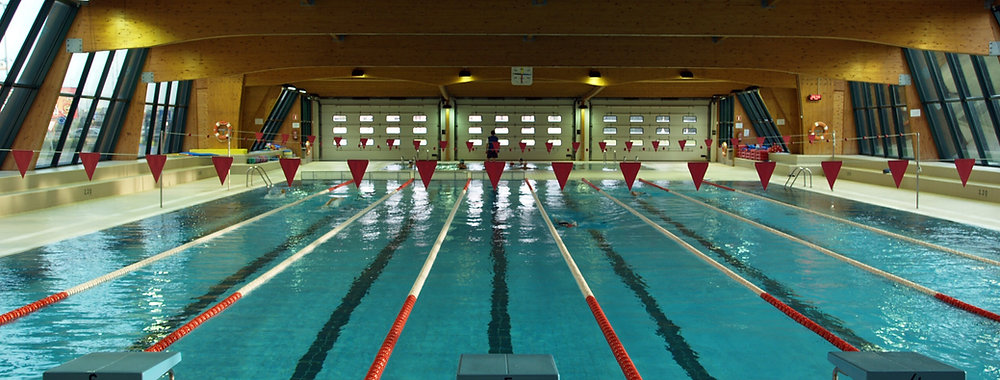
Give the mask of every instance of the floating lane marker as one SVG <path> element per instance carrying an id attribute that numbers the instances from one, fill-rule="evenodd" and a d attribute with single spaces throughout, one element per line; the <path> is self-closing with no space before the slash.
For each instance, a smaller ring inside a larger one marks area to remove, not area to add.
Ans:
<path id="1" fill-rule="evenodd" d="M 858 351 L 858 349 L 776 298 L 767 293 L 762 289 L 708 256 L 663 227 L 657 224 L 636 210 L 608 194 L 584 178 L 583 181 L 600 193 L 642 220 L 704 261 L 737 282 L 741 284 L 797 322 L 812 331 L 843 351 Z"/>
<path id="2" fill-rule="evenodd" d="M 194 246 L 205 243 L 225 234 L 299 204 L 318 196 L 324 194 L 351 183 L 350 180 L 296 201 L 248 219 L 192 241 L 129 265 L 73 287 L 62 292 L 56 293 L 10 312 L 0 315 L 0 326 L 73 295 L 80 293 L 100 284 L 132 272 L 150 264 L 186 250 Z"/>
<path id="3" fill-rule="evenodd" d="M 428 255 L 403 305 L 373 361 L 365 378 L 367 380 L 375 380 L 380 379 L 396 344 L 429 273 L 433 266 L 437 255 L 463 199 L 467 192 L 471 179 L 467 179 L 466 183 L 455 203 Z"/>
<path id="4" fill-rule="evenodd" d="M 252 281 L 235 292 L 208 310 L 171 333 L 144 351 L 149 352 L 157 352 L 162 351 L 195 329 L 203 323 L 223 311 L 241 298 L 248 295 L 254 290 L 265 283 L 299 259 L 315 250 L 319 245 L 323 244 L 365 214 L 412 183 L 414 179 L 411 179 L 393 191 L 383 196 L 336 227 Z"/>
<path id="5" fill-rule="evenodd" d="M 705 183 L 739 193 L 801 211 L 828 218 L 843 223 L 868 230 L 877 233 L 934 249 L 996 266 L 1000 266 L 1000 261 L 975 255 L 921 240 L 911 237 L 888 231 L 853 221 L 802 207 L 755 194 L 718 185 L 705 181 Z M 658 187 L 660 187 L 647 181 L 639 179 L 643 182 Z"/>
<path id="6" fill-rule="evenodd" d="M 964 302 L 899 276 L 871 266 L 838 253 L 826 248 L 749 219 L 675 192 L 670 192 L 674 195 L 726 215 L 787 239 L 811 248 L 873 274 L 877 275 L 914 289 L 931 296 L 954 307 L 980 316 L 989 319 L 1000 322 L 1000 315 Z M 665 190 L 666 189 L 643 180 L 643 182 Z"/>
<path id="7" fill-rule="evenodd" d="M 539 211 L 570 270 L 601 330 L 626 379 L 631 380 L 642 380 L 641 376 L 604 313 L 567 248 L 563 242 L 550 218 L 545 211 L 539 198 L 528 180 L 524 180 L 533 196 Z"/>

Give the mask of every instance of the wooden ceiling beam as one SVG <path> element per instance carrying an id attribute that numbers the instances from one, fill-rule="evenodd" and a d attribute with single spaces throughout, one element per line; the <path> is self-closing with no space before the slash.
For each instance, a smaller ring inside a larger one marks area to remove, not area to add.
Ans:
<path id="1" fill-rule="evenodd" d="M 911 0 L 879 1 L 862 0 L 781 2 L 780 6 L 774 6 L 775 0 L 754 1 L 740 0 L 728 2 L 640 0 L 626 2 L 594 1 L 588 2 L 554 1 L 543 6 L 532 6 L 529 1 L 510 2 L 441 0 L 430 3 L 414 3 L 408 0 L 358 1 L 322 1 L 306 7 L 298 1 L 251 0 L 229 1 L 124 0 L 90 1 L 81 7 L 67 38 L 82 38 L 86 51 L 158 46 L 231 36 L 322 36 L 329 40 L 346 42 L 363 35 L 512 36 L 584 36 L 594 38 L 606 36 L 716 37 L 809 38 L 860 41 L 893 46 L 986 55 L 988 41 L 1000 39 L 993 28 L 993 16 L 981 3 L 973 1 Z"/>
<path id="2" fill-rule="evenodd" d="M 610 37 L 594 39 L 570 37 L 539 37 L 529 43 L 514 37 L 451 37 L 445 40 L 438 37 L 360 37 L 336 44 L 324 37 L 279 36 L 274 37 L 240 37 L 196 41 L 151 48 L 144 71 L 153 72 L 156 81 L 180 80 L 244 74 L 284 68 L 333 66 L 374 68 L 388 66 L 465 68 L 518 66 L 609 68 L 725 68 L 758 69 L 839 79 L 883 83 L 897 83 L 899 74 L 907 72 L 900 48 L 850 41 L 803 39 L 732 38 L 721 44 L 712 43 L 711 38 L 669 38 Z M 567 52 L 586 52 L 586 54 L 567 54 Z"/>

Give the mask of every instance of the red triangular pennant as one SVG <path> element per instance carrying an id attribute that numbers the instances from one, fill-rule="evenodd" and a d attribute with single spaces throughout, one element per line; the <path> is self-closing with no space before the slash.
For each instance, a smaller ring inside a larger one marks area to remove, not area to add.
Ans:
<path id="1" fill-rule="evenodd" d="M 301 163 L 301 158 L 280 158 L 280 165 L 286 178 L 287 184 L 290 188 L 295 178 L 296 173 Z"/>
<path id="2" fill-rule="evenodd" d="M 361 143 L 361 147 L 363 148 L 367 147 L 369 139 L 370 138 L 362 138 L 360 139 Z"/>
<path id="3" fill-rule="evenodd" d="M 360 188 L 360 184 L 362 180 L 369 162 L 368 160 L 347 160 L 348 165 L 352 174 L 353 180 L 357 188 Z"/>
<path id="4" fill-rule="evenodd" d="M 700 190 L 700 186 L 702 183 L 706 172 L 708 167 L 708 162 L 701 161 L 699 162 L 688 162 L 688 167 L 696 188 L 696 190 Z"/>
<path id="5" fill-rule="evenodd" d="M 439 146 L 442 150 L 447 148 L 448 142 L 447 140 L 443 140 L 439 142 Z"/>
<path id="6" fill-rule="evenodd" d="M 969 158 L 963 159 L 955 159 L 955 165 L 958 172 L 964 188 L 965 187 L 970 176 L 972 170 L 975 163 L 975 159 Z"/>
<path id="7" fill-rule="evenodd" d="M 314 135 L 309 135 L 307 138 L 308 142 L 311 144 L 313 144 L 315 140 L 316 136 Z"/>
<path id="8" fill-rule="evenodd" d="M 337 148 L 341 147 L 341 145 L 342 137 L 334 137 L 335 144 Z"/>
<path id="9" fill-rule="evenodd" d="M 419 150 L 420 144 L 421 146 L 421 141 L 419 140 L 413 140 L 412 142 L 415 150 Z"/>
<path id="10" fill-rule="evenodd" d="M 622 172 L 628 188 L 631 192 L 632 187 L 637 176 L 637 174 L 641 166 L 641 162 L 620 162 L 620 168 Z"/>
<path id="11" fill-rule="evenodd" d="M 599 147 L 600 148 L 602 152 L 604 152 L 606 151 L 607 143 L 602 141 L 598 143 Z"/>
<path id="12" fill-rule="evenodd" d="M 765 141 L 766 138 L 764 137 L 757 137 L 758 146 L 759 145 L 763 145 Z"/>
<path id="13" fill-rule="evenodd" d="M 213 164 L 215 167 L 218 176 L 220 180 L 220 184 L 224 184 L 230 168 L 233 162 L 233 157 L 214 156 L 212 159 Z"/>
<path id="14" fill-rule="evenodd" d="M 15 162 L 23 179 L 29 166 L 34 153 L 30 150 L 12 150 L 11 153 L 14 156 Z"/>
<path id="15" fill-rule="evenodd" d="M 506 162 L 502 161 L 487 161 L 485 164 L 485 168 L 487 172 L 491 182 L 495 190 L 506 165 Z"/>
<path id="16" fill-rule="evenodd" d="M 809 135 L 808 138 L 810 144 L 811 144 L 815 141 L 816 137 L 815 135 Z"/>
<path id="17" fill-rule="evenodd" d="M 467 141 L 466 144 L 469 152 L 473 151 L 474 147 L 474 145 L 473 141 Z"/>
<path id="18" fill-rule="evenodd" d="M 524 152 L 527 146 L 527 143 L 523 142 L 520 142 L 519 144 L 520 150 L 521 148 L 522 154 Z"/>
<path id="19" fill-rule="evenodd" d="M 498 141 L 493 141 L 495 142 L 491 142 L 490 144 L 493 150 L 498 151 L 500 150 L 500 142 Z M 509 150 L 510 152 L 510 149 Z"/>
<path id="20" fill-rule="evenodd" d="M 386 140 L 386 144 L 389 150 L 391 150 L 393 147 L 395 143 L 396 139 L 391 138 Z"/>
<path id="21" fill-rule="evenodd" d="M 626 150 L 630 152 L 632 148 L 633 144 L 633 142 L 631 141 L 626 141 L 625 144 Z"/>
<path id="22" fill-rule="evenodd" d="M 547 151 L 547 152 L 551 153 L 552 147 L 553 147 L 553 143 L 551 142 L 546 142 L 545 144 Z"/>
<path id="23" fill-rule="evenodd" d="M 425 189 L 428 188 L 437 165 L 437 161 L 429 160 L 419 160 L 415 163 L 422 181 L 425 186 Z"/>
<path id="24" fill-rule="evenodd" d="M 755 167 L 762 185 L 763 189 L 766 191 L 769 182 L 774 170 L 777 162 L 769 161 L 767 162 L 755 162 Z"/>
<path id="25" fill-rule="evenodd" d="M 581 143 L 579 142 L 573 142 L 572 144 L 572 148 L 575 153 L 579 148 Z"/>
<path id="26" fill-rule="evenodd" d="M 283 146 L 285 146 L 289 138 L 289 134 L 281 134 L 281 141 L 280 145 Z"/>
<path id="27" fill-rule="evenodd" d="M 688 141 L 681 139 L 683 140 L 679 140 L 678 143 L 680 147 L 681 151 L 683 151 L 686 145 L 686 142 Z"/>
<path id="28" fill-rule="evenodd" d="M 92 180 L 93 175 L 94 173 L 100 157 L 100 153 L 94 152 L 90 152 L 86 153 L 82 152 L 80 154 L 80 158 L 85 169 L 88 179 Z"/>
<path id="29" fill-rule="evenodd" d="M 735 137 L 730 139 L 731 144 L 734 149 L 738 148 L 739 142 L 739 138 L 735 138 Z"/>
<path id="30" fill-rule="evenodd" d="M 888 164 L 897 188 L 901 187 L 900 186 L 908 165 L 908 160 L 889 160 Z"/>
<path id="31" fill-rule="evenodd" d="M 165 155 L 147 155 L 146 157 L 147 163 L 149 167 L 154 178 L 154 183 L 158 183 L 159 178 L 162 171 L 165 163 L 166 157 Z"/>
<path id="32" fill-rule="evenodd" d="M 651 143 L 654 149 L 654 151 L 658 151 L 658 148 L 660 144 L 660 141 L 658 140 L 653 140 Z"/>
<path id="33" fill-rule="evenodd" d="M 839 174 L 839 172 L 842 166 L 842 161 L 823 161 L 821 163 L 824 174 L 827 180 L 831 190 L 832 190 L 835 182 Z"/>
<path id="34" fill-rule="evenodd" d="M 791 143 L 791 137 L 790 135 L 786 135 L 782 137 L 786 145 Z"/>
<path id="35" fill-rule="evenodd" d="M 710 138 L 708 138 L 704 140 L 705 142 L 705 146 L 708 147 L 712 146 L 713 140 Z"/>
<path id="36" fill-rule="evenodd" d="M 260 142 L 263 137 L 264 134 L 261 132 L 255 132 L 255 142 Z"/>
<path id="37" fill-rule="evenodd" d="M 573 162 L 552 162 L 552 167 L 555 175 L 560 186 L 561 191 L 563 189 L 573 168 Z"/>

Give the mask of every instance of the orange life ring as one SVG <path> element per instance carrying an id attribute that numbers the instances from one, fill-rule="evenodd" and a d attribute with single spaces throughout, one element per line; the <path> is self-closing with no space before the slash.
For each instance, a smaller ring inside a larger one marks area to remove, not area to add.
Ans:
<path id="1" fill-rule="evenodd" d="M 809 133 L 814 136 L 818 139 L 825 140 L 827 137 L 827 132 L 829 128 L 824 122 L 818 121 L 814 123 L 814 124 Z"/>
<path id="2" fill-rule="evenodd" d="M 223 142 L 229 139 L 231 132 L 231 126 L 229 122 L 225 121 L 220 121 L 215 124 L 214 131 L 215 136 L 218 140 Z"/>
<path id="3" fill-rule="evenodd" d="M 727 156 L 728 148 L 728 144 L 725 142 L 724 141 L 721 145 L 721 150 L 723 157 L 725 157 Z"/>

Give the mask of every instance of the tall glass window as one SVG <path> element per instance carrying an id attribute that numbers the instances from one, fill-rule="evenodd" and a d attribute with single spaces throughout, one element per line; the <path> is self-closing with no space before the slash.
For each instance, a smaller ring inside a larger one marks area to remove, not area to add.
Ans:
<path id="1" fill-rule="evenodd" d="M 912 158 L 912 136 L 899 136 L 910 133 L 908 116 L 904 89 L 900 86 L 868 83 L 862 82 L 850 82 L 850 87 L 853 108 L 858 137 L 859 152 L 864 155 L 898 158 Z"/>
<path id="2" fill-rule="evenodd" d="M 180 104 L 178 96 L 178 90 L 185 87 L 181 81 L 148 83 L 144 108 L 143 126 L 141 132 L 138 156 L 143 157 L 149 154 L 176 153 L 175 149 L 163 145 L 161 140 L 165 139 L 179 138 L 185 135 L 182 129 L 177 128 L 176 123 L 183 123 L 183 120 L 178 120 L 179 110 L 186 108 L 187 104 Z"/>

